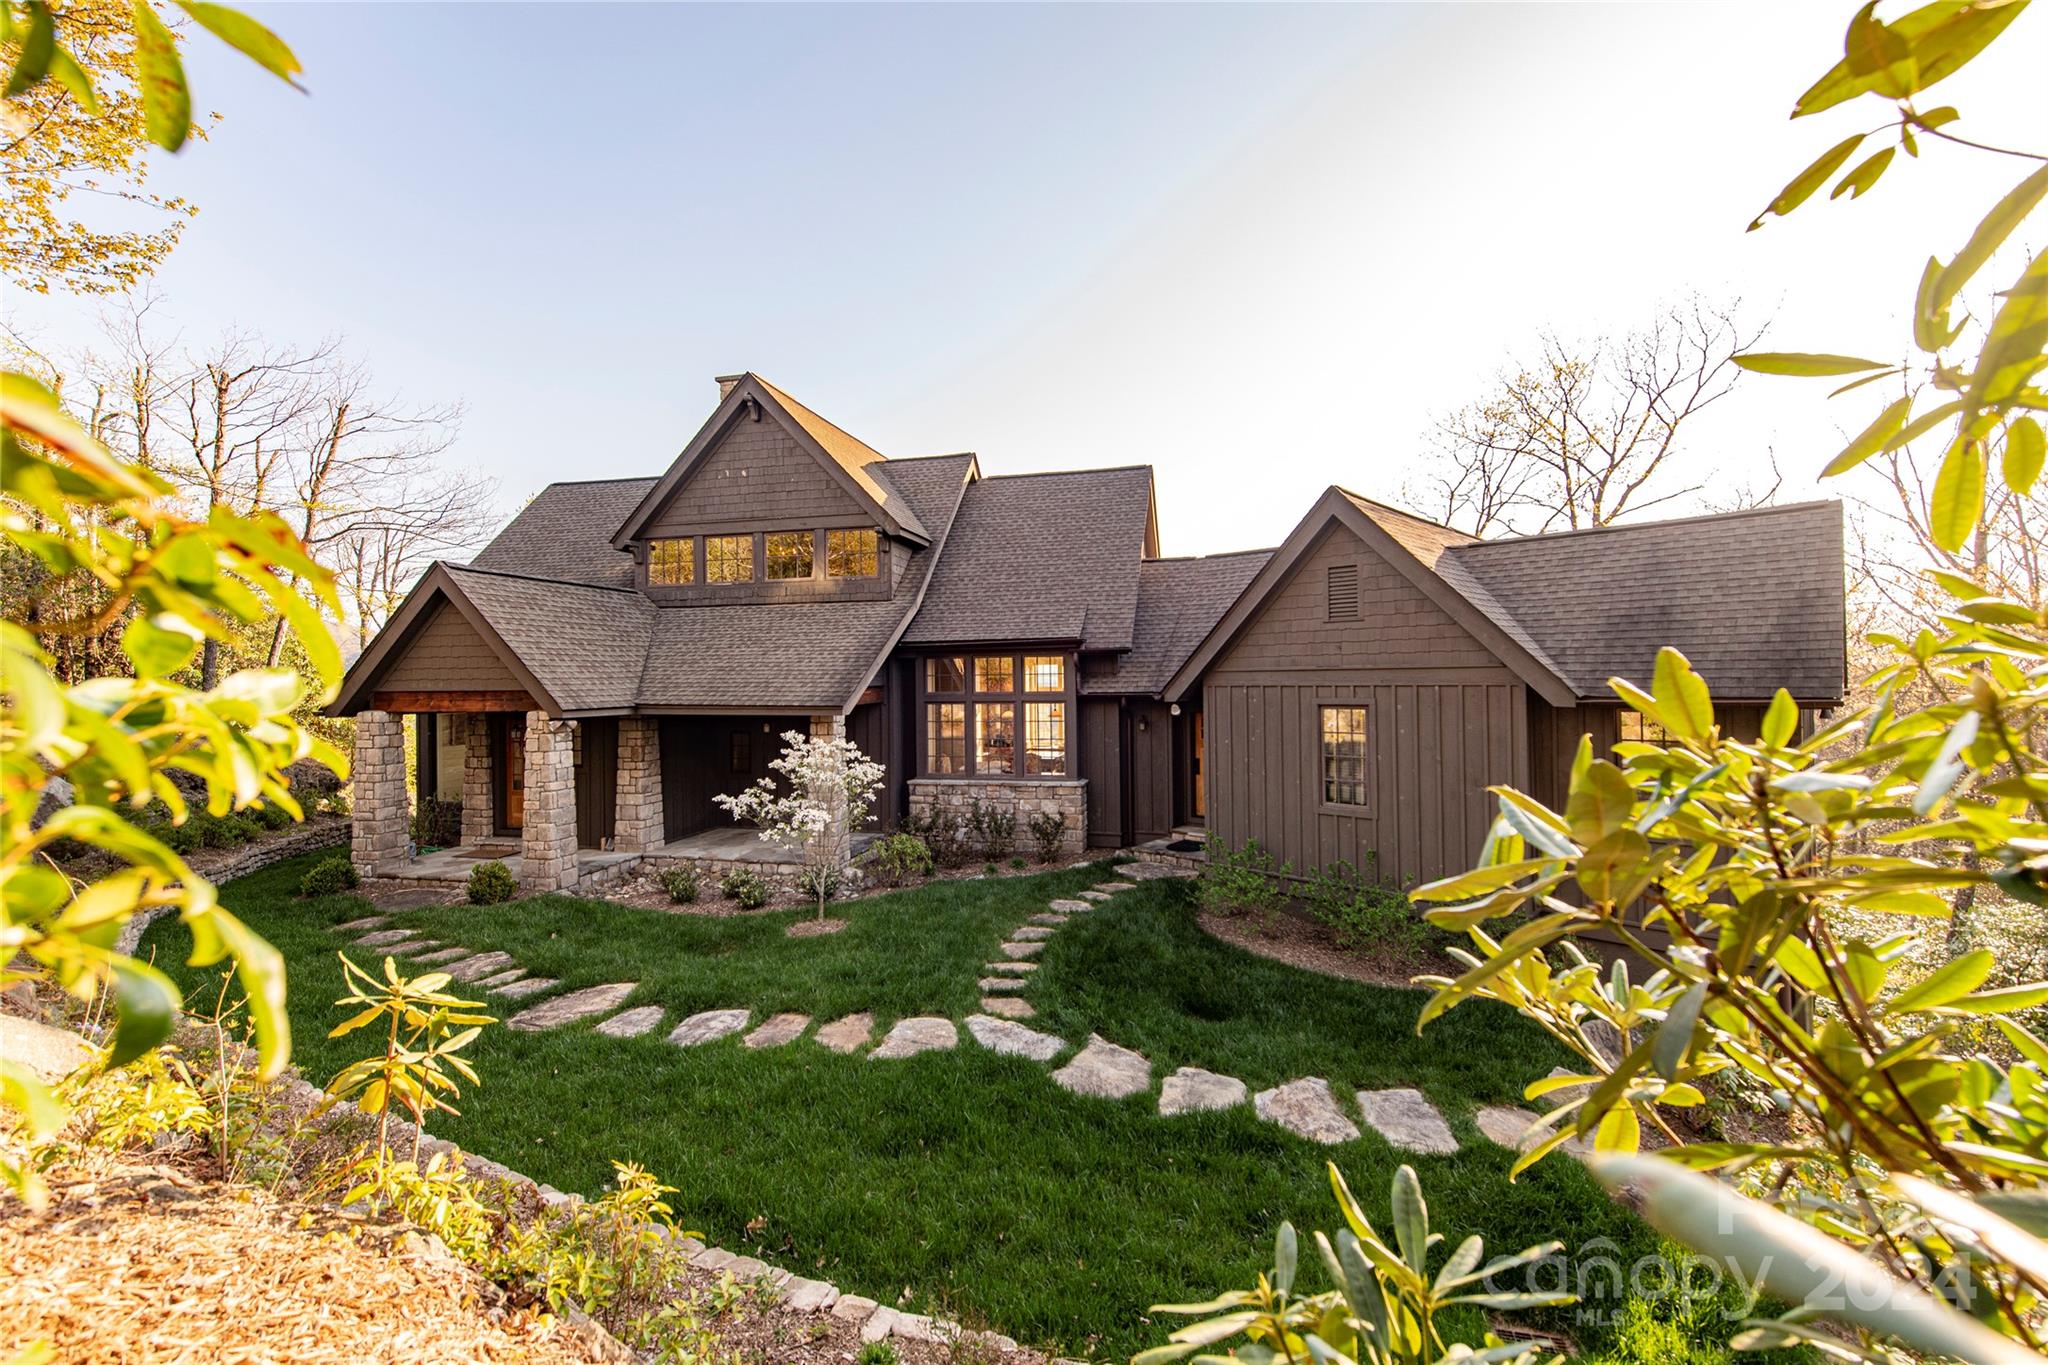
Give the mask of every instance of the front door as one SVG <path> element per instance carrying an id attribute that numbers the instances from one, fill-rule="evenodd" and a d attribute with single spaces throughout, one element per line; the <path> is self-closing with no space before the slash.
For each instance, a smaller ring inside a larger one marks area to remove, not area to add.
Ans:
<path id="1" fill-rule="evenodd" d="M 503 727 L 503 745 L 500 769 L 503 776 L 502 810 L 504 828 L 511 830 L 523 829 L 525 720 L 523 716 L 509 717 Z"/>
<path id="2" fill-rule="evenodd" d="M 1196 819 L 1205 819 L 1206 809 L 1205 777 L 1203 767 L 1204 745 L 1204 729 L 1203 712 L 1198 709 L 1193 712 L 1192 745 L 1190 756 L 1191 772 L 1191 816 Z"/>

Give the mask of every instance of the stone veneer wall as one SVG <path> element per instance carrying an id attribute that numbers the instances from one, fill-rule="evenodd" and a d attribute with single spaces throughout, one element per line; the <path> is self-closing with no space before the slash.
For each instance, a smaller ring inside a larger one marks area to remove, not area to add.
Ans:
<path id="1" fill-rule="evenodd" d="M 544 711 L 528 712 L 526 725 L 521 885 L 531 893 L 574 888 L 578 880 L 574 764 L 576 721 L 551 719 Z"/>
<path id="2" fill-rule="evenodd" d="M 462 817 L 460 838 L 463 845 L 472 846 L 490 842 L 495 835 L 495 810 L 488 721 L 483 714 L 455 714 L 450 717 L 455 739 L 463 745 Z"/>
<path id="3" fill-rule="evenodd" d="M 846 819 L 846 800 L 843 788 L 836 787 L 824 795 L 824 801 L 831 814 L 828 836 L 835 842 L 829 851 L 829 866 L 844 868 L 849 864 L 851 856 L 851 832 Z M 845 717 L 839 713 L 812 715 L 809 719 L 809 734 L 814 739 L 846 740 L 847 736 Z"/>
<path id="4" fill-rule="evenodd" d="M 645 852 L 660 848 L 665 841 L 664 816 L 658 723 L 654 718 L 631 716 L 619 720 L 614 848 L 626 852 Z"/>
<path id="5" fill-rule="evenodd" d="M 374 875 L 379 869 L 402 862 L 409 854 L 410 801 L 407 786 L 402 717 L 395 713 L 368 710 L 356 717 L 352 762 L 353 808 L 351 860 L 363 875 Z"/>
<path id="6" fill-rule="evenodd" d="M 1017 818 L 1015 845 L 1017 853 L 1029 856 L 1034 847 L 1028 824 L 1033 816 L 1045 812 L 1064 812 L 1067 820 L 1062 855 L 1080 856 L 1086 853 L 1087 814 L 1086 779 L 1009 779 L 977 778 L 912 778 L 907 785 L 909 810 L 921 819 L 936 809 L 964 821 L 973 802 L 1015 810 Z"/>

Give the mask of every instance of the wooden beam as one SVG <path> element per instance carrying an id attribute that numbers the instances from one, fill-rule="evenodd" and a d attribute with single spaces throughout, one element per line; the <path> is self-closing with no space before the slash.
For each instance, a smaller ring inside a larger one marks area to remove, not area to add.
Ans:
<path id="1" fill-rule="evenodd" d="M 371 700 L 372 709 L 401 713 L 455 713 L 526 712 L 542 709 L 527 693 L 520 691 L 389 691 L 374 693 Z"/>
<path id="2" fill-rule="evenodd" d="M 883 689 L 878 686 L 869 686 L 857 698 L 856 705 L 863 705 L 876 703 L 881 701 L 883 696 Z"/>

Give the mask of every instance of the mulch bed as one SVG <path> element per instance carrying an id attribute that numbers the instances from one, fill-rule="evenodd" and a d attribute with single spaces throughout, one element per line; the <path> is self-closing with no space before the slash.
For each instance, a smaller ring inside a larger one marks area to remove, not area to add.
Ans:
<path id="1" fill-rule="evenodd" d="M 698 901 L 675 904 L 652 872 L 644 872 L 627 881 L 589 897 L 621 905 L 717 918 L 770 913 L 815 906 L 815 900 L 771 881 L 771 898 L 765 905 L 750 911 L 719 895 L 716 878 L 704 876 Z M 938 869 L 929 877 L 909 882 L 900 888 L 875 880 L 864 886 L 858 893 L 840 898 L 834 904 L 854 903 L 892 892 L 940 882 L 979 880 L 990 876 L 978 864 Z M 1051 864 L 1030 863 L 1021 871 L 1004 865 L 993 875 L 998 878 L 1034 876 L 1070 865 L 1064 861 Z"/>
<path id="2" fill-rule="evenodd" d="M 1461 968 L 1450 958 L 1435 954 L 1396 957 L 1363 949 L 1340 948 L 1330 929 L 1295 914 L 1283 912 L 1268 916 L 1201 912 L 1197 919 L 1206 933 L 1254 954 L 1323 975 L 1379 986 L 1412 988 L 1412 977 L 1431 974 L 1458 975 Z"/>
<path id="3" fill-rule="evenodd" d="M 847 920 L 835 918 L 827 918 L 822 920 L 815 919 L 801 920 L 791 925 L 785 932 L 787 937 L 798 938 L 818 937 L 835 934 L 845 929 L 849 925 Z"/>

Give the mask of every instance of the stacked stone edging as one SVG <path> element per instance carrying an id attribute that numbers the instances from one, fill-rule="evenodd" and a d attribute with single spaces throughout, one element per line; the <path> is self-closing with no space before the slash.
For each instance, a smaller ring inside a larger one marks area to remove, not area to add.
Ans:
<path id="1" fill-rule="evenodd" d="M 196 868 L 207 880 L 217 885 L 255 872 L 304 853 L 348 845 L 352 837 L 352 820 L 313 820 L 272 836 L 268 834 L 230 854 L 212 866 Z M 161 915 L 175 913 L 176 907 L 160 906 L 133 915 L 118 936 L 114 951 L 124 955 L 134 955 L 146 930 Z"/>

